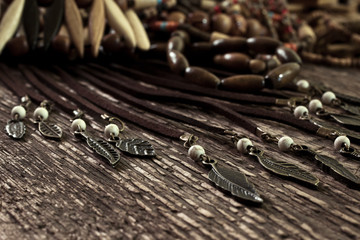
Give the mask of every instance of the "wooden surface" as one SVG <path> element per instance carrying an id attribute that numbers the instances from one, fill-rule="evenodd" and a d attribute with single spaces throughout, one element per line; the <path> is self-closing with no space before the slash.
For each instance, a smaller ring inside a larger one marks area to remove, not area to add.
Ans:
<path id="1" fill-rule="evenodd" d="M 158 157 L 153 159 L 142 159 L 122 155 L 121 164 L 114 170 L 86 147 L 85 143 L 74 137 L 69 130 L 70 116 L 56 109 L 50 116 L 50 121 L 55 122 L 63 128 L 65 136 L 60 142 L 44 139 L 29 120 L 26 121 L 27 129 L 26 137 L 19 141 L 15 141 L 7 136 L 4 131 L 0 131 L 0 239 L 343 239 L 360 239 L 360 192 L 349 188 L 321 170 L 312 161 L 284 153 L 280 153 L 275 146 L 265 144 L 244 130 L 220 116 L 204 110 L 168 105 L 189 115 L 210 123 L 234 129 L 239 132 L 250 136 L 256 146 L 265 150 L 267 154 L 279 159 L 298 164 L 318 177 L 322 183 L 318 190 L 305 187 L 300 184 L 275 176 L 264 169 L 250 156 L 240 156 L 229 140 L 223 137 L 215 136 L 193 128 L 188 129 L 201 137 L 199 143 L 205 147 L 208 154 L 222 162 L 227 166 L 245 173 L 265 200 L 262 207 L 247 206 L 221 191 L 207 180 L 207 170 L 187 157 L 185 149 L 180 141 L 174 141 L 127 123 L 126 136 L 139 136 L 148 140 L 155 146 Z M 337 69 L 320 66 L 304 65 L 301 76 L 325 82 L 330 86 L 341 92 L 357 96 L 360 89 L 360 71 L 355 69 Z M 278 136 L 285 134 L 291 136 L 298 143 L 307 144 L 322 153 L 337 158 L 354 173 L 359 167 L 359 162 L 345 158 L 335 152 L 331 142 L 287 126 L 269 121 L 255 119 L 264 129 Z M 18 103 L 18 98 L 0 84 L 0 121 L 3 128 L 8 120 L 11 108 Z M 88 115 L 91 134 L 101 137 L 105 122 L 93 121 Z M 29 117 L 36 106 L 32 106 Z M 158 119 L 165 124 L 169 121 Z M 182 126 L 178 123 L 171 122 L 176 126 Z"/>

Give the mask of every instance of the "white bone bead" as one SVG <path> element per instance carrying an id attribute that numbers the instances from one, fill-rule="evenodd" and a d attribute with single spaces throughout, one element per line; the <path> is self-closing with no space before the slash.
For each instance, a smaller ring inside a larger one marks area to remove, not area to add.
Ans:
<path id="1" fill-rule="evenodd" d="M 315 113 L 316 113 L 316 111 L 320 110 L 324 107 L 323 106 L 320 100 L 316 99 L 312 100 L 311 100 L 309 104 L 309 108 L 310 112 Z"/>
<path id="2" fill-rule="evenodd" d="M 336 138 L 334 142 L 334 146 L 336 150 L 340 150 L 342 148 L 346 145 L 348 147 L 350 147 L 350 142 L 349 138 L 348 138 L 345 136 L 340 136 Z"/>
<path id="3" fill-rule="evenodd" d="M 42 107 L 39 107 L 35 109 L 33 116 L 35 120 L 42 120 L 44 121 L 48 119 L 49 114 L 46 108 Z"/>
<path id="4" fill-rule="evenodd" d="M 26 111 L 24 107 L 19 105 L 14 107 L 13 107 L 11 111 L 11 115 L 12 119 L 15 119 L 15 116 L 18 115 L 18 119 L 20 119 L 20 120 L 25 118 L 26 114 Z"/>
<path id="5" fill-rule="evenodd" d="M 298 118 L 308 115 L 308 109 L 304 106 L 299 106 L 295 108 L 294 112 L 294 116 L 297 118 Z"/>
<path id="6" fill-rule="evenodd" d="M 71 128 L 73 132 L 80 131 L 85 131 L 86 129 L 86 124 L 84 120 L 80 119 L 76 119 L 72 122 L 71 127 Z"/>
<path id="7" fill-rule="evenodd" d="M 331 104 L 332 101 L 336 99 L 336 95 L 332 92 L 330 91 L 325 92 L 322 96 L 321 100 L 324 104 L 328 105 Z"/>
<path id="8" fill-rule="evenodd" d="M 298 81 L 297 80 L 296 84 L 299 90 L 307 90 L 310 86 L 309 82 L 307 80 L 303 79 Z"/>
<path id="9" fill-rule="evenodd" d="M 118 137 L 119 135 L 119 127 L 115 124 L 109 124 L 105 127 L 104 132 L 106 138 Z"/>
<path id="10" fill-rule="evenodd" d="M 285 136 L 281 138 L 280 139 L 278 142 L 278 146 L 281 151 L 286 151 L 290 149 L 291 145 L 293 145 L 294 141 L 292 140 L 293 139 L 287 136 Z"/>
<path id="11" fill-rule="evenodd" d="M 191 159 L 195 161 L 199 161 L 201 156 L 201 155 L 205 155 L 205 151 L 203 147 L 199 145 L 194 145 L 190 147 L 188 151 L 188 155 Z"/>
<path id="12" fill-rule="evenodd" d="M 253 145 L 250 139 L 247 138 L 243 138 L 239 140 L 238 141 L 236 145 L 238 151 L 244 154 L 248 153 L 248 148 L 249 146 L 253 146 Z"/>

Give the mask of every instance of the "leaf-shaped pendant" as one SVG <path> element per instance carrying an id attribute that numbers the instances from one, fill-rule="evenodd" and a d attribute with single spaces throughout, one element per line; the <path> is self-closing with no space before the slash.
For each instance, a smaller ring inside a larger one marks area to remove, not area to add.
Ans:
<path id="1" fill-rule="evenodd" d="M 249 152 L 249 154 L 255 156 L 261 164 L 263 167 L 272 172 L 279 175 L 292 178 L 313 185 L 318 186 L 319 182 L 319 179 L 308 172 L 293 164 L 283 161 L 274 160 L 274 159 L 264 156 L 263 151 L 257 150 L 258 151 L 253 151 Z"/>
<path id="2" fill-rule="evenodd" d="M 23 23 L 28 43 L 30 49 L 33 50 L 35 49 L 37 43 L 39 31 L 39 12 L 38 7 L 37 0 L 26 0 L 26 2 L 23 14 Z"/>
<path id="3" fill-rule="evenodd" d="M 122 151 L 137 156 L 145 156 L 152 157 L 156 155 L 153 147 L 149 142 L 142 139 L 119 139 L 116 143 L 116 147 L 118 148 Z"/>
<path id="4" fill-rule="evenodd" d="M 262 203 L 263 199 L 260 196 L 256 191 L 254 187 L 247 179 L 245 175 L 237 171 L 227 168 L 218 165 L 216 161 L 211 163 L 212 169 L 208 174 L 208 178 L 218 186 L 223 189 L 229 191 L 233 195 L 247 201 L 250 201 L 256 203 Z"/>
<path id="5" fill-rule="evenodd" d="M 331 114 L 330 116 L 339 123 L 350 126 L 359 127 L 360 125 L 360 118 L 356 116 L 345 115 L 337 114 Z"/>
<path id="6" fill-rule="evenodd" d="M 86 136 L 86 140 L 89 147 L 93 149 L 96 153 L 102 156 L 108 160 L 110 164 L 114 167 L 117 165 L 120 160 L 120 155 L 116 150 L 111 144 L 104 140 L 99 139 L 97 140 L 92 138 L 88 136 Z"/>
<path id="7" fill-rule="evenodd" d="M 84 54 L 84 42 L 83 29 L 83 25 L 81 15 L 76 3 L 75 0 L 65 0 L 65 19 L 69 33 L 74 45 L 79 53 L 79 54 L 82 58 Z"/>
<path id="8" fill-rule="evenodd" d="M 19 139 L 23 137 L 26 131 L 26 127 L 24 123 L 22 121 L 10 120 L 5 127 L 5 129 L 8 135 L 13 138 L 15 139 Z"/>
<path id="9" fill-rule="evenodd" d="M 102 0 L 93 0 L 93 1 L 89 15 L 89 33 L 91 45 L 91 50 L 93 57 L 97 57 L 99 53 L 99 48 L 104 34 L 105 24 L 105 16 L 104 1 Z"/>
<path id="10" fill-rule="evenodd" d="M 46 51 L 49 47 L 52 41 L 58 32 L 60 28 L 62 22 L 64 10 L 64 0 L 53 0 L 52 4 L 48 7 L 44 16 L 44 48 Z"/>
<path id="11" fill-rule="evenodd" d="M 20 23 L 24 6 L 25 4 L 25 0 L 14 0 L 10 5 L 6 11 L 1 21 L 0 26 L 0 54 L 9 40 L 12 38 Z"/>
<path id="12" fill-rule="evenodd" d="M 356 106 L 347 104 L 346 103 L 342 103 L 340 106 L 341 108 L 350 113 L 354 114 L 358 116 L 360 115 L 360 108 Z"/>
<path id="13" fill-rule="evenodd" d="M 360 152 L 352 147 L 347 148 L 343 147 L 345 148 L 340 149 L 340 153 L 346 157 L 350 157 L 356 160 L 360 160 Z"/>
<path id="14" fill-rule="evenodd" d="M 56 139 L 61 139 L 62 135 L 62 131 L 60 127 L 55 124 L 51 123 L 48 123 L 41 121 L 39 122 L 38 123 L 38 128 L 41 134 L 46 137 Z"/>

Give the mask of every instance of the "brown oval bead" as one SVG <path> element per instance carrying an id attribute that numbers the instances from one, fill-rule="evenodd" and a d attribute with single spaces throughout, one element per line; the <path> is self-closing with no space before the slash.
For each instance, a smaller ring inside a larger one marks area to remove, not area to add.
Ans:
<path id="1" fill-rule="evenodd" d="M 265 81 L 263 76 L 259 75 L 254 75 L 248 74 L 250 75 L 237 75 L 222 79 L 221 82 L 221 87 L 224 89 L 243 92 L 256 91 L 263 89 L 265 85 Z"/>
<path id="2" fill-rule="evenodd" d="M 190 42 L 190 38 L 189 34 L 186 31 L 182 30 L 177 30 L 173 32 L 172 31 L 171 37 L 176 36 L 177 36 L 181 37 L 184 41 L 185 44 L 189 44 Z"/>
<path id="3" fill-rule="evenodd" d="M 248 38 L 247 40 L 247 44 L 249 51 L 256 53 L 260 53 L 271 54 L 275 53 L 275 51 L 281 44 L 281 42 L 272 38 L 268 37 L 255 37 L 251 38 Z"/>
<path id="4" fill-rule="evenodd" d="M 253 37 L 260 36 L 264 35 L 264 31 L 263 27 L 259 21 L 257 19 L 251 18 L 252 19 L 247 19 L 247 37 Z"/>
<path id="5" fill-rule="evenodd" d="M 267 60 L 266 59 L 267 70 L 269 71 L 276 68 L 281 65 L 281 63 L 276 56 L 274 56 L 272 57 Z"/>
<path id="6" fill-rule="evenodd" d="M 244 16 L 237 14 L 233 14 L 231 18 L 232 18 L 232 22 L 233 22 L 231 31 L 230 32 L 231 35 L 236 36 L 245 36 L 245 35 L 247 31 L 247 22 Z"/>
<path id="7" fill-rule="evenodd" d="M 265 71 L 267 66 L 266 67 L 266 63 L 262 60 L 258 59 L 252 59 L 251 61 L 250 59 L 249 66 L 250 68 L 252 73 L 260 73 Z"/>
<path id="8" fill-rule="evenodd" d="M 20 36 L 12 39 L 7 43 L 6 48 L 7 50 L 12 56 L 17 57 L 22 56 L 28 53 L 29 51 L 29 46 L 25 36 Z"/>
<path id="9" fill-rule="evenodd" d="M 226 14 L 220 13 L 213 15 L 212 20 L 212 25 L 213 29 L 212 30 L 226 34 L 230 33 L 231 28 L 232 30 L 233 23 L 231 17 Z"/>
<path id="10" fill-rule="evenodd" d="M 202 68 L 196 67 L 189 67 L 187 68 L 186 68 L 184 77 L 189 81 L 197 85 L 210 88 L 216 88 L 220 83 L 220 79 L 216 76 L 208 71 Z"/>
<path id="11" fill-rule="evenodd" d="M 300 70 L 300 65 L 296 63 L 286 63 L 272 70 L 265 76 L 266 84 L 269 88 L 279 89 L 287 85 L 294 80 L 297 75 L 299 74 Z"/>
<path id="12" fill-rule="evenodd" d="M 121 39 L 121 38 L 118 34 L 114 33 L 103 36 L 102 45 L 105 52 L 110 53 L 115 52 L 119 52 L 124 49 L 126 48 L 125 45 L 125 44 Z"/>
<path id="13" fill-rule="evenodd" d="M 176 50 L 173 50 L 168 52 L 168 56 L 167 57 L 170 68 L 175 73 L 183 75 L 187 67 L 188 69 L 189 65 L 189 64 L 185 56 L 180 52 Z"/>
<path id="14" fill-rule="evenodd" d="M 196 42 L 191 45 L 191 53 L 194 54 L 201 54 L 205 53 L 207 54 L 211 54 L 212 50 L 212 44 L 209 42 Z"/>
<path id="15" fill-rule="evenodd" d="M 235 52 L 242 52 L 246 50 L 247 46 L 246 39 L 242 37 L 230 37 L 232 38 L 223 39 L 219 39 L 212 42 L 212 45 L 215 53 L 222 54 L 220 53 Z"/>
<path id="16" fill-rule="evenodd" d="M 210 21 L 209 16 L 206 12 L 200 11 L 195 11 L 189 14 L 187 19 L 190 24 L 195 27 L 203 31 L 207 31 L 206 32 L 210 30 Z"/>
<path id="17" fill-rule="evenodd" d="M 168 51 L 175 50 L 180 51 L 178 52 L 183 52 L 185 47 L 184 41 L 181 37 L 177 36 L 173 36 L 175 37 L 171 37 L 168 42 L 168 46 L 167 47 Z"/>
<path id="18" fill-rule="evenodd" d="M 70 50 L 71 42 L 70 38 L 67 36 L 61 35 L 57 35 L 52 41 L 51 45 L 54 50 L 59 53 L 66 55 L 68 55 Z"/>
<path id="19" fill-rule="evenodd" d="M 217 64 L 230 70 L 237 71 L 247 69 L 249 69 L 249 64 L 250 58 L 248 55 L 240 53 L 226 53 L 228 54 L 221 55 L 217 55 L 214 57 L 214 61 L 216 65 Z"/>
<path id="20" fill-rule="evenodd" d="M 301 65 L 302 63 L 302 61 L 299 55 L 293 50 L 289 48 L 282 46 L 281 46 L 276 49 L 276 55 L 279 60 L 283 63 L 286 63 L 293 62 L 297 63 Z"/>
<path id="21" fill-rule="evenodd" d="M 51 2 L 52 4 L 53 0 L 37 0 L 39 6 L 41 6 L 45 7 L 51 5 Z"/>
<path id="22" fill-rule="evenodd" d="M 115 2 L 118 4 L 122 11 L 126 11 L 128 8 L 128 0 L 116 0 Z"/>
<path id="23" fill-rule="evenodd" d="M 90 6 L 92 2 L 92 0 L 75 0 L 78 7 L 81 8 L 85 8 Z"/>
<path id="24" fill-rule="evenodd" d="M 179 11 L 174 11 L 170 13 L 167 17 L 167 21 L 173 21 L 181 23 L 185 23 L 186 19 L 186 15 L 183 13 Z"/>

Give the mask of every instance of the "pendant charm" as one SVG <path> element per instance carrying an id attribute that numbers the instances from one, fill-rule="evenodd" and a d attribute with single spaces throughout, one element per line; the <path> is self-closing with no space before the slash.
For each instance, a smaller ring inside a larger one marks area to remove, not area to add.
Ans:
<path id="1" fill-rule="evenodd" d="M 360 160 L 360 152 L 352 147 L 346 148 L 347 147 L 342 147 L 344 148 L 340 149 L 340 153 L 344 156 L 346 157 L 350 157 L 356 160 Z"/>
<path id="2" fill-rule="evenodd" d="M 26 116 L 26 110 L 28 106 L 29 106 L 31 102 L 29 98 L 25 96 L 21 98 L 21 105 L 16 106 L 12 108 L 11 112 L 11 116 L 12 120 L 9 120 L 6 125 L 5 128 L 7 135 L 15 139 L 20 139 L 25 135 L 26 131 L 26 127 L 24 123 L 23 124 L 23 120 Z"/>
<path id="3" fill-rule="evenodd" d="M 44 122 L 47 120 L 49 116 L 49 112 L 51 108 L 51 107 L 49 103 L 50 102 L 44 101 L 40 104 L 40 107 L 36 108 L 33 115 L 36 123 L 38 124 L 38 129 L 41 134 L 45 137 L 55 139 L 57 140 L 61 139 L 62 135 L 62 131 L 60 127 L 55 124 Z"/>
<path id="4" fill-rule="evenodd" d="M 347 104 L 346 103 L 342 103 L 340 106 L 342 109 L 350 113 L 354 114 L 358 116 L 360 115 L 360 108 L 356 106 Z"/>
<path id="5" fill-rule="evenodd" d="M 347 115 L 337 114 L 330 114 L 330 115 L 335 121 L 344 125 L 356 127 L 359 127 L 360 125 L 360 117 L 356 116 Z"/>

